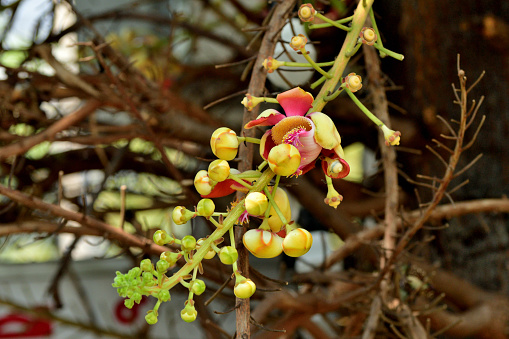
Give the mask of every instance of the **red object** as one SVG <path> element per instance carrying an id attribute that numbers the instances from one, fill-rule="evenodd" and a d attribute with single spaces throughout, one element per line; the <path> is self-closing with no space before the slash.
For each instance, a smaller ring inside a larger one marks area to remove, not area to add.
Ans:
<path id="1" fill-rule="evenodd" d="M 49 320 L 38 318 L 23 314 L 8 314 L 0 319 L 0 338 L 22 338 L 45 337 L 52 334 L 52 328 L 51 323 Z"/>

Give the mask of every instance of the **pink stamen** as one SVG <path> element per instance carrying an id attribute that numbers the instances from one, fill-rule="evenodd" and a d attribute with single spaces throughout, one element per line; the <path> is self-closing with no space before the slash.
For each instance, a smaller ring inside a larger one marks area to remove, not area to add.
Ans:
<path id="1" fill-rule="evenodd" d="M 282 142 L 286 144 L 290 144 L 296 147 L 301 146 L 303 146 L 302 142 L 299 139 L 300 135 L 303 133 L 307 132 L 305 128 L 301 126 L 294 128 L 285 134 L 285 135 Z"/>

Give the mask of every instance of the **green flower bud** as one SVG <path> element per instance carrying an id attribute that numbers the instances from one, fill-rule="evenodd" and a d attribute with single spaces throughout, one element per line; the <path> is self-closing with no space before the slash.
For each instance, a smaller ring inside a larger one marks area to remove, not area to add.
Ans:
<path id="1" fill-rule="evenodd" d="M 175 265 L 176 261 L 182 256 L 181 253 L 175 253 L 170 251 L 166 251 L 162 253 L 161 252 L 160 259 L 163 260 L 164 260 L 168 262 L 170 266 L 171 266 Z"/>
<path id="2" fill-rule="evenodd" d="M 146 316 L 145 317 L 146 322 L 150 325 L 153 325 L 157 323 L 157 313 L 152 310 L 148 311 Z"/>
<path id="3" fill-rule="evenodd" d="M 193 236 L 189 235 L 188 235 L 181 239 L 181 246 L 182 250 L 186 251 L 190 251 L 196 248 L 196 240 Z"/>
<path id="4" fill-rule="evenodd" d="M 131 299 L 138 304 L 141 302 L 142 297 L 141 293 L 137 292 L 134 292 L 132 295 Z"/>
<path id="5" fill-rule="evenodd" d="M 181 225 L 186 223 L 188 221 L 196 216 L 196 214 L 182 206 L 178 206 L 173 209 L 172 216 L 172 218 L 173 222 L 177 225 Z"/>
<path id="6" fill-rule="evenodd" d="M 196 321 L 197 313 L 197 312 L 194 306 L 190 306 L 190 304 L 187 304 L 185 308 L 182 310 L 181 311 L 181 317 L 184 321 L 189 322 L 193 322 L 195 319 Z"/>
<path id="7" fill-rule="evenodd" d="M 150 259 L 143 259 L 140 264 L 140 267 L 142 271 L 147 272 L 151 272 L 154 268 L 152 263 Z"/>
<path id="8" fill-rule="evenodd" d="M 134 279 L 140 276 L 142 272 L 142 270 L 138 267 L 133 267 L 128 273 L 128 279 Z"/>
<path id="9" fill-rule="evenodd" d="M 249 298 L 254 294 L 256 290 L 256 286 L 254 282 L 250 279 L 245 279 L 244 281 L 239 283 L 235 285 L 234 290 L 234 294 L 239 298 L 244 299 Z"/>
<path id="10" fill-rule="evenodd" d="M 236 157 L 238 149 L 239 144 L 236 133 L 232 130 L 226 127 L 222 127 L 215 130 L 212 135 L 210 140 L 211 148 L 213 152 L 219 159 L 226 160 L 232 160 Z"/>
<path id="11" fill-rule="evenodd" d="M 215 160 L 209 164 L 208 170 L 208 174 L 209 178 L 217 182 L 221 182 L 227 179 L 230 173 L 230 167 L 227 161 L 225 160 L 217 159 L 219 160 Z"/>
<path id="12" fill-rule="evenodd" d="M 157 272 L 161 273 L 165 273 L 168 269 L 170 266 L 170 264 L 165 260 L 158 260 L 156 264 Z"/>
<path id="13" fill-rule="evenodd" d="M 194 279 L 196 280 L 191 281 L 191 290 L 194 294 L 199 295 L 200 295 L 205 291 L 206 287 L 206 286 L 203 280 L 198 279 Z"/>
<path id="14" fill-rule="evenodd" d="M 298 257 L 303 255 L 308 252 L 312 245 L 313 240 L 311 234 L 306 230 L 302 228 L 296 228 L 287 234 L 283 241 L 283 250 L 286 255 L 293 257 Z"/>
<path id="15" fill-rule="evenodd" d="M 126 308 L 131 309 L 134 305 L 134 300 L 132 299 L 126 299 L 125 301 L 124 299 L 124 304 Z"/>
<path id="16" fill-rule="evenodd" d="M 171 300 L 171 298 L 170 294 L 168 290 L 161 290 L 160 292 L 159 290 L 158 296 L 157 294 L 158 299 L 164 302 Z"/>
<path id="17" fill-rule="evenodd" d="M 221 262 L 226 265 L 231 265 L 238 260 L 238 253 L 236 249 L 234 247 L 230 246 L 223 246 L 218 254 L 218 255 Z"/>
<path id="18" fill-rule="evenodd" d="M 296 147 L 292 145 L 288 144 L 279 144 L 271 149 L 268 155 L 267 160 L 272 171 L 278 175 L 285 176 L 289 176 L 295 173 L 300 165 L 301 161 L 301 157 L 300 153 Z"/>
<path id="19" fill-rule="evenodd" d="M 258 216 L 263 215 L 268 207 L 268 200 L 265 194 L 258 192 L 252 192 L 247 195 L 245 201 L 245 206 L 248 213 L 254 216 Z"/>
<path id="20" fill-rule="evenodd" d="M 197 211 L 198 215 L 209 218 L 213 214 L 215 209 L 215 205 L 213 201 L 210 199 L 202 199 L 198 202 L 197 207 Z"/>
<path id="21" fill-rule="evenodd" d="M 155 243 L 158 245 L 162 246 L 168 243 L 173 243 L 174 239 L 170 236 L 163 230 L 159 230 L 154 233 L 153 238 L 154 243 Z"/>

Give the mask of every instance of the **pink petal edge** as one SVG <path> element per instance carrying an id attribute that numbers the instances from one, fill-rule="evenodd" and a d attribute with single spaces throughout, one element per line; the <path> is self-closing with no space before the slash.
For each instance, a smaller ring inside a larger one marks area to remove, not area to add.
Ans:
<path id="1" fill-rule="evenodd" d="M 304 116 L 311 107 L 314 100 L 312 95 L 299 87 L 297 87 L 287 91 L 281 93 L 276 97 L 279 103 L 283 108 L 285 112 L 286 116 Z"/>

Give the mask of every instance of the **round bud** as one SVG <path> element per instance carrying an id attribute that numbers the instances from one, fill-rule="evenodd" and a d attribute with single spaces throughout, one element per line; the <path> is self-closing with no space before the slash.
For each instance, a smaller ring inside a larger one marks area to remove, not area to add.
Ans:
<path id="1" fill-rule="evenodd" d="M 227 161 L 225 160 L 217 159 L 210 163 L 208 169 L 208 174 L 209 178 L 217 182 L 221 182 L 227 179 L 230 173 L 230 167 Z"/>
<path id="2" fill-rule="evenodd" d="M 165 273 L 167 271 L 170 266 L 170 264 L 165 260 L 158 260 L 156 264 L 156 266 L 157 272 L 161 273 Z"/>
<path id="3" fill-rule="evenodd" d="M 231 265 L 238 260 L 238 253 L 236 249 L 234 247 L 230 246 L 223 246 L 218 254 L 218 255 L 221 262 L 226 265 Z"/>
<path id="4" fill-rule="evenodd" d="M 235 285 L 234 289 L 234 293 L 238 298 L 245 299 L 249 298 L 254 294 L 256 290 L 256 286 L 254 282 L 250 279 L 247 279 Z"/>
<path id="5" fill-rule="evenodd" d="M 193 236 L 189 235 L 188 235 L 181 239 L 181 246 L 182 250 L 186 251 L 190 251 L 196 248 L 196 240 Z"/>
<path id="6" fill-rule="evenodd" d="M 213 201 L 210 199 L 202 199 L 198 202 L 197 207 L 197 211 L 198 215 L 209 218 L 213 214 L 215 209 L 215 205 Z"/>
<path id="7" fill-rule="evenodd" d="M 164 302 L 171 300 L 171 298 L 170 294 L 168 290 L 161 290 L 157 295 L 158 299 Z"/>
<path id="8" fill-rule="evenodd" d="M 200 295 L 205 291 L 206 287 L 204 280 L 196 279 L 192 281 L 191 282 L 191 290 L 194 294 L 199 295 Z"/>
<path id="9" fill-rule="evenodd" d="M 238 149 L 239 144 L 236 133 L 232 130 L 226 127 L 222 127 L 215 130 L 212 135 L 210 140 L 211 148 L 214 154 L 219 158 L 225 160 L 232 160 L 236 157 Z"/>
<path id="10" fill-rule="evenodd" d="M 195 217 L 195 213 L 189 210 L 182 206 L 178 206 L 173 209 L 172 215 L 172 219 L 173 221 L 176 225 L 180 225 L 184 224 L 191 219 Z"/>
<path id="11" fill-rule="evenodd" d="M 184 321 L 189 322 L 193 322 L 195 319 L 196 321 L 197 313 L 197 312 L 194 306 L 190 306 L 190 304 L 187 304 L 185 308 L 182 310 L 181 311 L 181 317 Z"/>
<path id="12" fill-rule="evenodd" d="M 272 171 L 278 175 L 283 176 L 289 176 L 295 173 L 300 165 L 301 161 L 301 157 L 300 153 L 296 147 L 292 145 L 288 144 L 279 144 L 271 149 L 268 155 L 267 159 L 270 167 Z"/>
<path id="13" fill-rule="evenodd" d="M 140 263 L 140 269 L 145 272 L 151 272 L 154 268 L 152 263 L 150 259 L 143 259 Z"/>
<path id="14" fill-rule="evenodd" d="M 149 310 L 151 311 L 148 311 L 146 316 L 145 317 L 146 322 L 150 325 L 153 325 L 157 323 L 157 314 L 153 310 Z"/>
<path id="15" fill-rule="evenodd" d="M 216 182 L 210 179 L 208 175 L 208 172 L 204 170 L 201 170 L 197 172 L 197 173 L 194 180 L 194 185 L 199 194 L 205 196 L 211 193 L 211 192 L 213 188 L 216 184 Z"/>
<path id="16" fill-rule="evenodd" d="M 284 239 L 282 244 L 285 254 L 292 257 L 299 257 L 303 255 L 308 252 L 312 245 L 313 240 L 311 234 L 306 230 L 302 228 L 297 228 L 288 233 Z"/>
<path id="17" fill-rule="evenodd" d="M 277 234 L 267 231 L 259 229 L 253 229 L 246 232 L 243 237 L 243 242 L 246 248 L 255 256 L 259 258 L 272 258 L 277 256 L 282 253 L 282 240 Z"/>
<path id="18" fill-rule="evenodd" d="M 247 195 L 245 201 L 245 206 L 247 211 L 250 215 L 257 216 L 263 215 L 268 207 L 269 203 L 267 198 L 265 194 L 258 192 L 252 192 Z"/>
<path id="19" fill-rule="evenodd" d="M 173 238 L 168 236 L 168 234 L 163 230 L 158 230 L 154 233 L 153 238 L 153 240 L 156 244 L 161 246 L 165 245 L 165 244 L 173 241 Z"/>
<path id="20" fill-rule="evenodd" d="M 181 254 L 179 253 L 175 253 L 170 251 L 166 251 L 160 254 L 160 260 L 163 260 L 169 263 L 170 266 L 173 266 L 181 256 Z"/>

